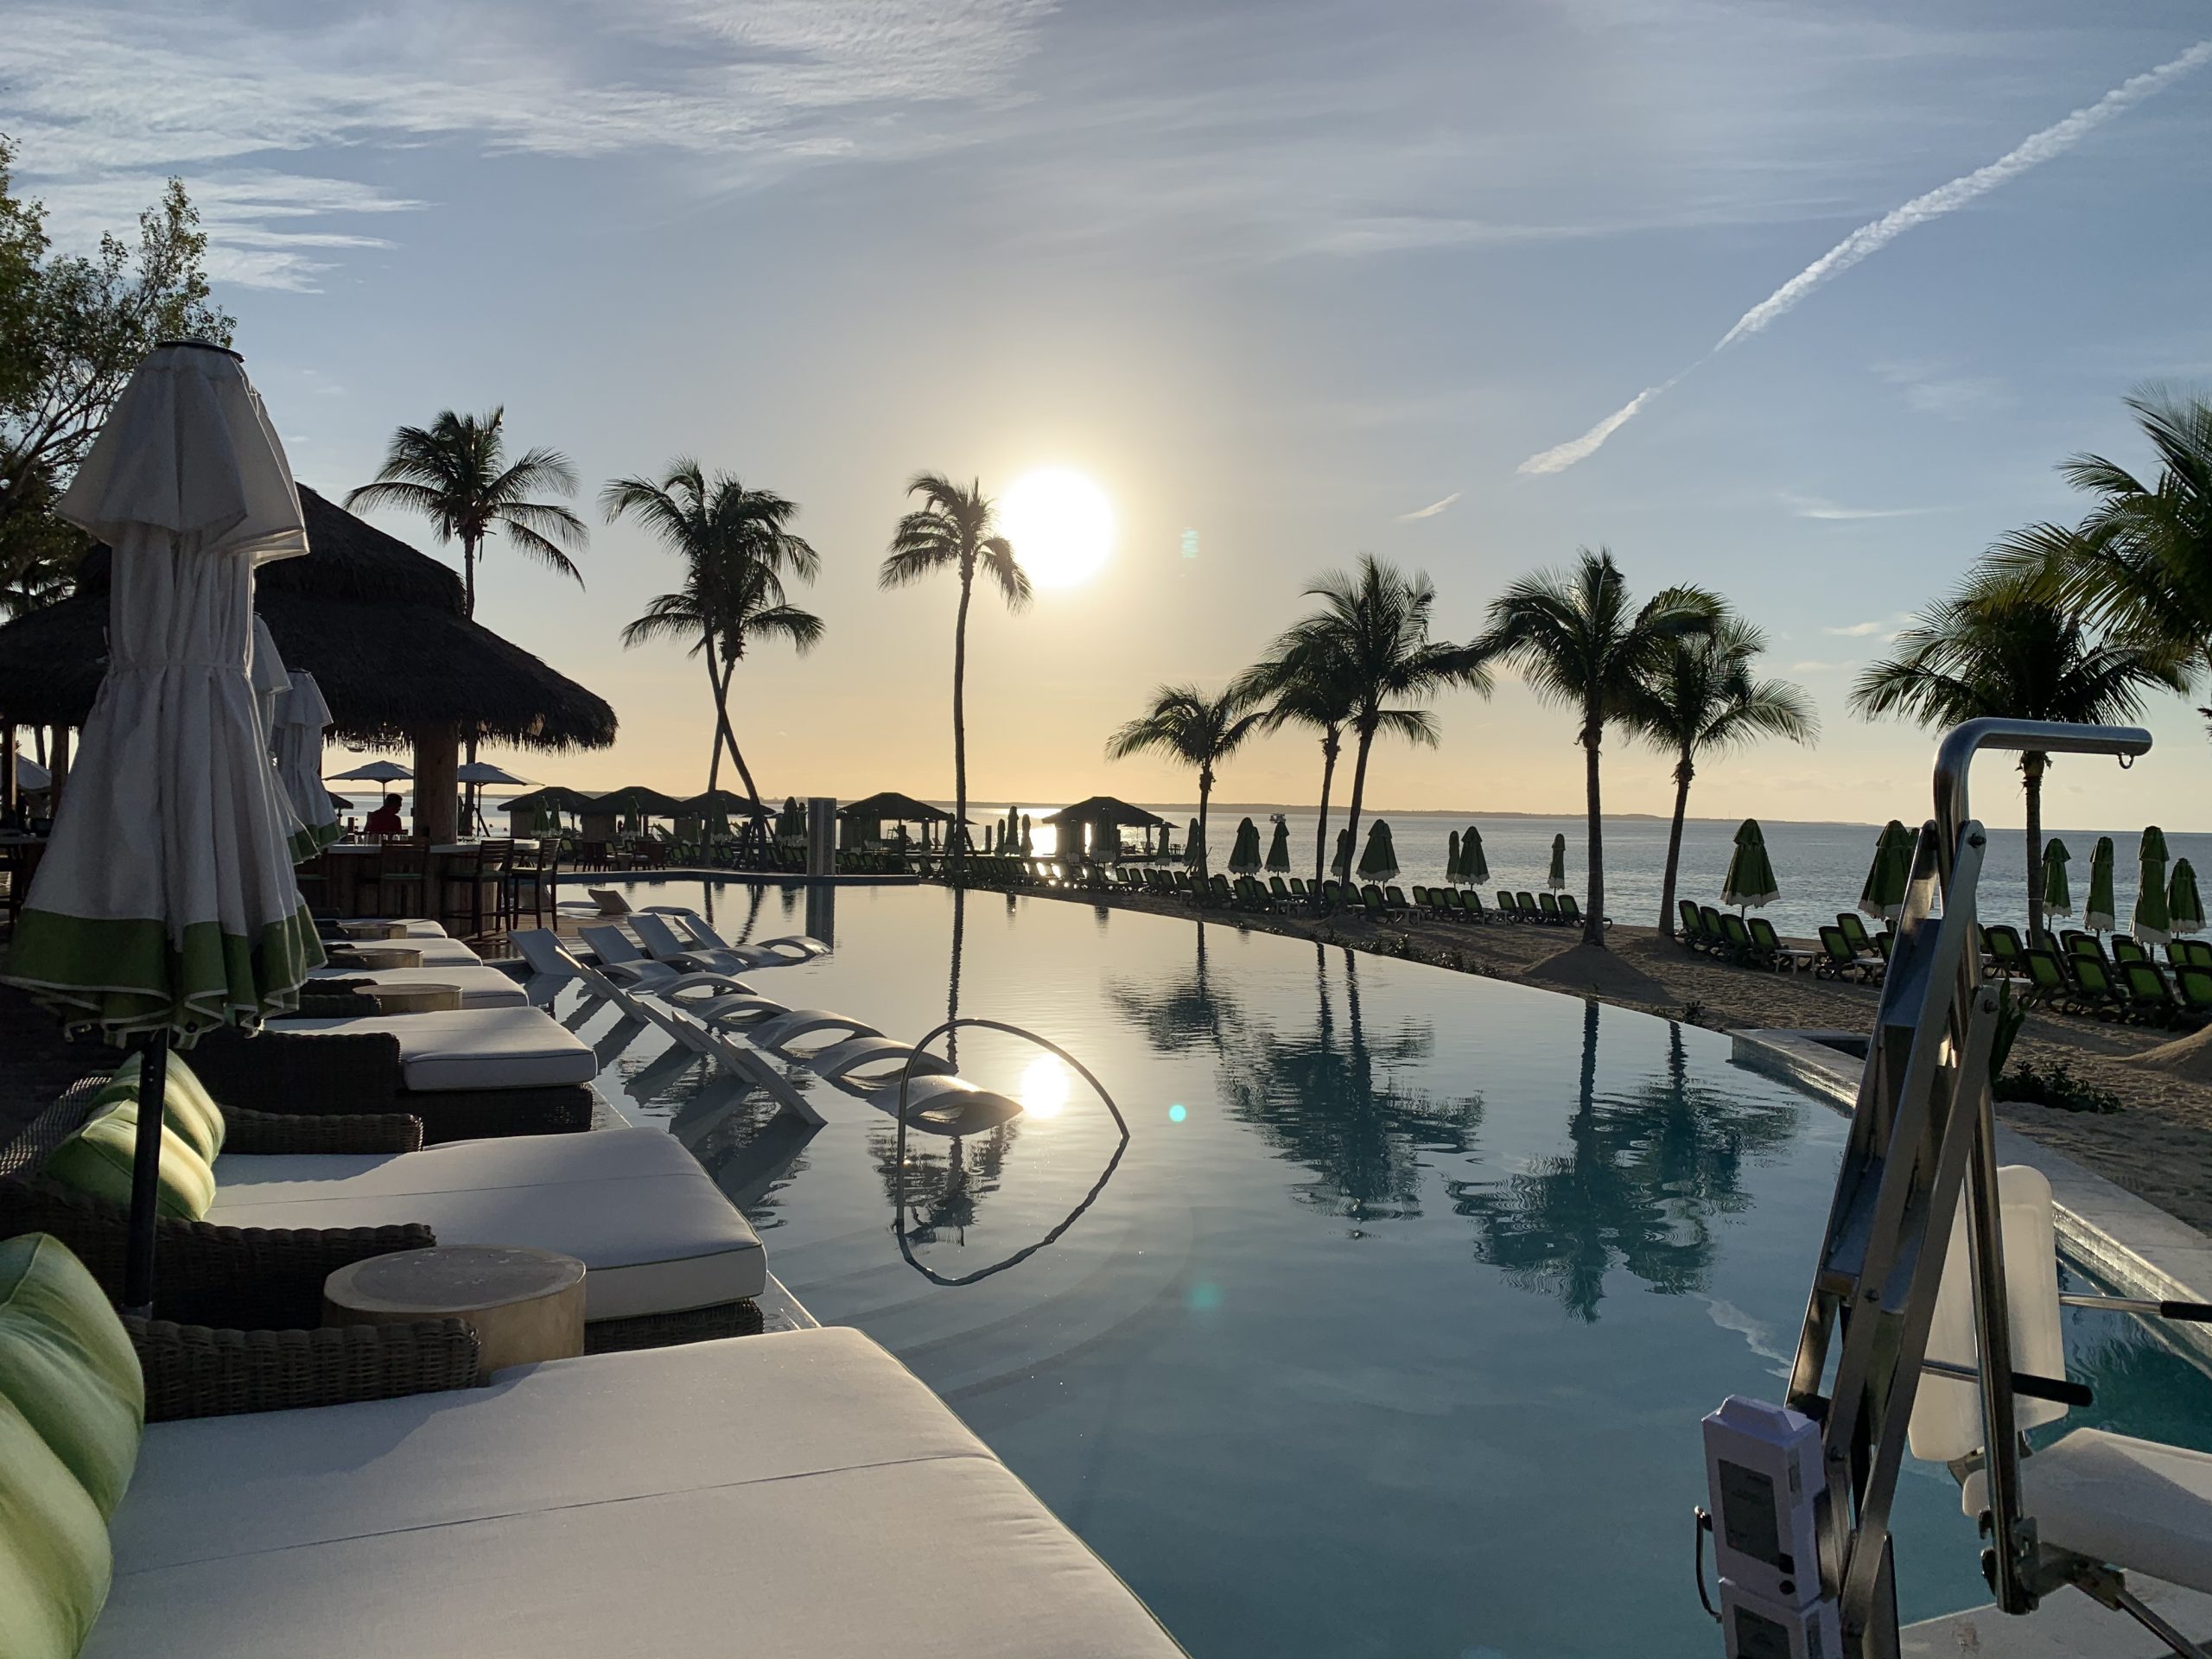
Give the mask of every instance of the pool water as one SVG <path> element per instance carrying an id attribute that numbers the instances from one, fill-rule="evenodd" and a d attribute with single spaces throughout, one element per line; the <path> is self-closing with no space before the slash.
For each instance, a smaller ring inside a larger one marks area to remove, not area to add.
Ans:
<path id="1" fill-rule="evenodd" d="M 1141 1594 L 1194 1656 L 1713 1656 L 1719 1645 L 1690 1585 L 1691 1507 L 1705 1500 L 1698 1419 L 1731 1392 L 1779 1397 L 1846 1126 L 1828 1108 L 1731 1063 L 1721 1036 L 1545 991 L 1236 929 L 1045 899 L 904 887 L 799 890 L 631 883 L 631 902 L 709 906 L 727 937 L 833 932 L 830 957 L 749 977 L 784 1002 L 842 1009 L 909 1040 L 957 1011 L 1027 1026 L 1068 1048 L 1111 1090 L 1131 1128 L 1110 1179 L 1055 1243 L 1001 1272 L 990 1268 L 1053 1232 L 1091 1192 L 1121 1145 L 1107 1111 L 1064 1065 L 1012 1039 L 970 1029 L 957 1035 L 962 1074 L 1026 1101 L 1022 1116 L 964 1142 L 915 1135 L 901 1171 L 888 1115 L 797 1071 L 828 1127 L 774 1113 L 609 1011 L 556 1003 L 603 1055 L 602 1089 L 634 1122 L 667 1122 L 755 1222 L 777 1274 L 823 1322 L 856 1325 L 901 1357 Z M 2074 1313 L 2069 1339 L 2101 1402 L 2073 1417 L 2212 1448 L 2212 1382 L 2119 1316 Z M 1943 1470 L 1908 1464 L 1897 1504 L 1901 1606 L 1908 1621 L 1984 1601 L 1974 1536 Z"/>

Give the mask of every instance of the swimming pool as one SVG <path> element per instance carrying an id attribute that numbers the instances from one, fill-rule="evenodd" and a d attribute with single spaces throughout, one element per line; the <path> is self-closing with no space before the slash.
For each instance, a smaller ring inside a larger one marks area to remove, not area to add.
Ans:
<path id="1" fill-rule="evenodd" d="M 1023 896 L 894 887 L 840 890 L 831 918 L 798 889 L 633 883 L 632 902 L 709 906 L 729 938 L 834 927 L 831 957 L 752 980 L 786 1003 L 839 1008 L 910 1039 L 957 1010 L 1025 1025 L 1066 1046 L 1105 1082 L 1132 1125 L 1128 1147 L 1097 1200 L 1048 1249 L 969 1285 L 944 1287 L 904 1260 L 890 1224 L 899 1171 L 887 1116 L 797 1073 L 830 1122 L 815 1132 L 734 1091 L 603 1009 L 578 1027 L 601 1047 L 603 1090 L 635 1122 L 667 1122 L 756 1223 L 778 1274 L 823 1321 L 859 1325 L 897 1353 L 1124 1577 L 1195 1656 L 1699 1656 L 1719 1646 L 1689 1584 L 1690 1509 L 1705 1497 L 1697 1420 L 1730 1392 L 1778 1396 L 1846 1126 L 1828 1108 L 1731 1063 L 1724 1037 L 1547 992 L 1208 924 Z M 1108 1116 L 1064 1065 L 1009 1039 L 961 1033 L 962 1073 L 1025 1099 L 1025 1115 L 967 1143 L 916 1137 L 903 1179 L 913 1262 L 943 1280 L 974 1275 L 1052 1232 L 1094 1186 L 1118 1144 Z M 2212 1449 L 2212 1382 L 2114 1315 L 2071 1314 L 2076 1372 L 2100 1389 L 2099 1407 L 2075 1415 Z M 1901 1605 L 1908 1620 L 1984 1601 L 1973 1531 L 1942 1470 L 1908 1464 L 1897 1505 Z"/>

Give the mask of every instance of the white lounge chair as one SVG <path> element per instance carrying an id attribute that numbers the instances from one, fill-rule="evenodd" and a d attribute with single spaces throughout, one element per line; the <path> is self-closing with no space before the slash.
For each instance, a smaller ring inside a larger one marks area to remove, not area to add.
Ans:
<path id="1" fill-rule="evenodd" d="M 721 935 L 708 919 L 694 910 L 675 906 L 656 906 L 647 907 L 648 913 L 671 917 L 702 948 L 727 950 L 773 951 L 782 962 L 792 965 L 827 954 L 830 947 L 809 935 L 781 936 L 746 944 L 734 944 Z"/>
<path id="2" fill-rule="evenodd" d="M 664 997 L 696 988 L 714 988 L 727 994 L 750 994 L 750 988 L 725 969 L 688 970 L 651 958 L 618 927 L 609 925 L 580 926 L 578 933 L 599 959 L 600 970 L 610 980 L 634 989 L 650 989 Z"/>
<path id="3" fill-rule="evenodd" d="M 779 965 L 773 954 L 753 947 L 717 948 L 689 944 L 678 937 L 665 916 L 638 912 L 626 918 L 645 953 L 652 959 L 690 971 L 714 970 L 733 972 Z"/>
<path id="4" fill-rule="evenodd" d="M 798 1047 L 801 1039 L 827 1033 L 837 1033 L 833 1041 L 853 1038 L 881 1038 L 884 1034 L 877 1028 L 843 1014 L 820 1008 L 790 1009 L 752 1025 L 746 1034 L 759 1047 L 798 1058 L 806 1052 Z M 829 1043 L 817 1043 L 809 1047 L 827 1047 Z"/>
<path id="5" fill-rule="evenodd" d="M 2039 1595 L 2073 1583 L 2107 1606 L 2118 1606 L 2173 1646 L 2180 1638 L 2125 1590 L 2120 1573 L 2132 1570 L 2212 1594 L 2212 1455 L 2086 1427 L 2074 1430 L 2019 1461 L 2022 1515 L 2034 1519 L 2039 1551 L 2032 1586 Z M 2063 1376 L 2064 1358 L 2050 1185 L 2039 1171 L 2015 1165 L 1999 1171 L 2003 1255 L 2014 1370 L 2053 1378 Z M 1949 1465 L 1961 1478 L 1961 1508 L 1972 1518 L 1987 1508 L 1986 1477 L 1981 1471 L 1983 1419 L 1979 1384 L 1926 1375 L 1918 1383 L 1909 1433 L 1914 1456 Z M 1926 1352 L 1929 1360 L 1977 1370 L 1976 1332 L 1962 1210 L 1955 1226 Z M 2015 1421 L 2022 1431 L 2064 1418 L 2067 1405 L 2016 1394 Z"/>

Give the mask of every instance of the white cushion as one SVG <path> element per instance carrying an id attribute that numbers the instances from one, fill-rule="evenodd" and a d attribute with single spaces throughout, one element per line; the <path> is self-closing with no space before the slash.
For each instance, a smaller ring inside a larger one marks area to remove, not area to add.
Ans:
<path id="1" fill-rule="evenodd" d="M 505 973 L 480 963 L 476 965 L 379 969 L 350 969 L 335 967 L 315 970 L 309 979 L 367 981 L 382 987 L 403 988 L 414 985 L 444 985 L 459 989 L 462 1008 L 528 1006 L 528 996 L 521 985 Z"/>
<path id="2" fill-rule="evenodd" d="M 2023 1512 L 2035 1517 L 2041 1542 L 2205 1592 L 2212 1592 L 2212 1455 L 2091 1429 L 2079 1429 L 2020 1462 Z M 1978 1516 L 1986 1503 L 1986 1476 L 1977 1471 L 1962 1485 L 1962 1506 L 1968 1516 Z"/>
<path id="3" fill-rule="evenodd" d="M 588 1084 L 597 1073 L 598 1059 L 589 1046 L 541 1010 L 523 1007 L 438 1012 L 393 1016 L 279 1020 L 270 1023 L 271 1030 L 303 1034 L 385 1033 L 399 1039 L 404 1085 L 410 1090 L 429 1092 Z"/>
<path id="4" fill-rule="evenodd" d="M 135 1478 L 114 1519 L 115 1586 L 84 1655 L 97 1659 L 152 1653 L 355 1659 L 448 1650 L 499 1659 L 582 1659 L 607 1655 L 806 1655 L 810 1659 L 1091 1659 L 1179 1653 L 1134 1596 L 904 1368 L 857 1332 L 821 1329 L 554 1363 L 503 1374 L 490 1388 L 327 1408 L 160 1424 L 149 1427 Z"/>
<path id="5" fill-rule="evenodd" d="M 393 943 L 395 947 L 418 951 L 424 967 L 449 966 L 480 967 L 483 965 L 484 958 L 463 942 L 444 938 L 420 937 Z M 375 949 L 373 942 L 367 942 L 365 948 Z"/>
<path id="6" fill-rule="evenodd" d="M 594 1320 L 677 1312 L 760 1295 L 766 1287 L 765 1250 L 749 1224 L 682 1144 L 661 1129 L 626 1129 L 456 1141 L 404 1154 L 262 1156 L 226 1154 L 216 1160 L 217 1197 L 206 1219 L 217 1224 L 270 1228 L 344 1228 L 417 1222 L 430 1225 L 441 1244 L 504 1244 L 557 1250 L 586 1263 L 586 1318 Z"/>

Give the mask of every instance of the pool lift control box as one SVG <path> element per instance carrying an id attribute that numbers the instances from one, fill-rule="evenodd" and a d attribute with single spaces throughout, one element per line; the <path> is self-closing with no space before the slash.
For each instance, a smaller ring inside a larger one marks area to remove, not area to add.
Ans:
<path id="1" fill-rule="evenodd" d="M 1782 1406 L 1732 1395 L 1703 1421 L 1703 1439 L 1720 1596 L 1720 1612 L 1728 1659 L 1840 1659 L 1841 1647 L 1837 1604 L 1822 1592 L 1818 1539 L 1826 1491 L 1821 1433 L 1811 1419 Z"/>

